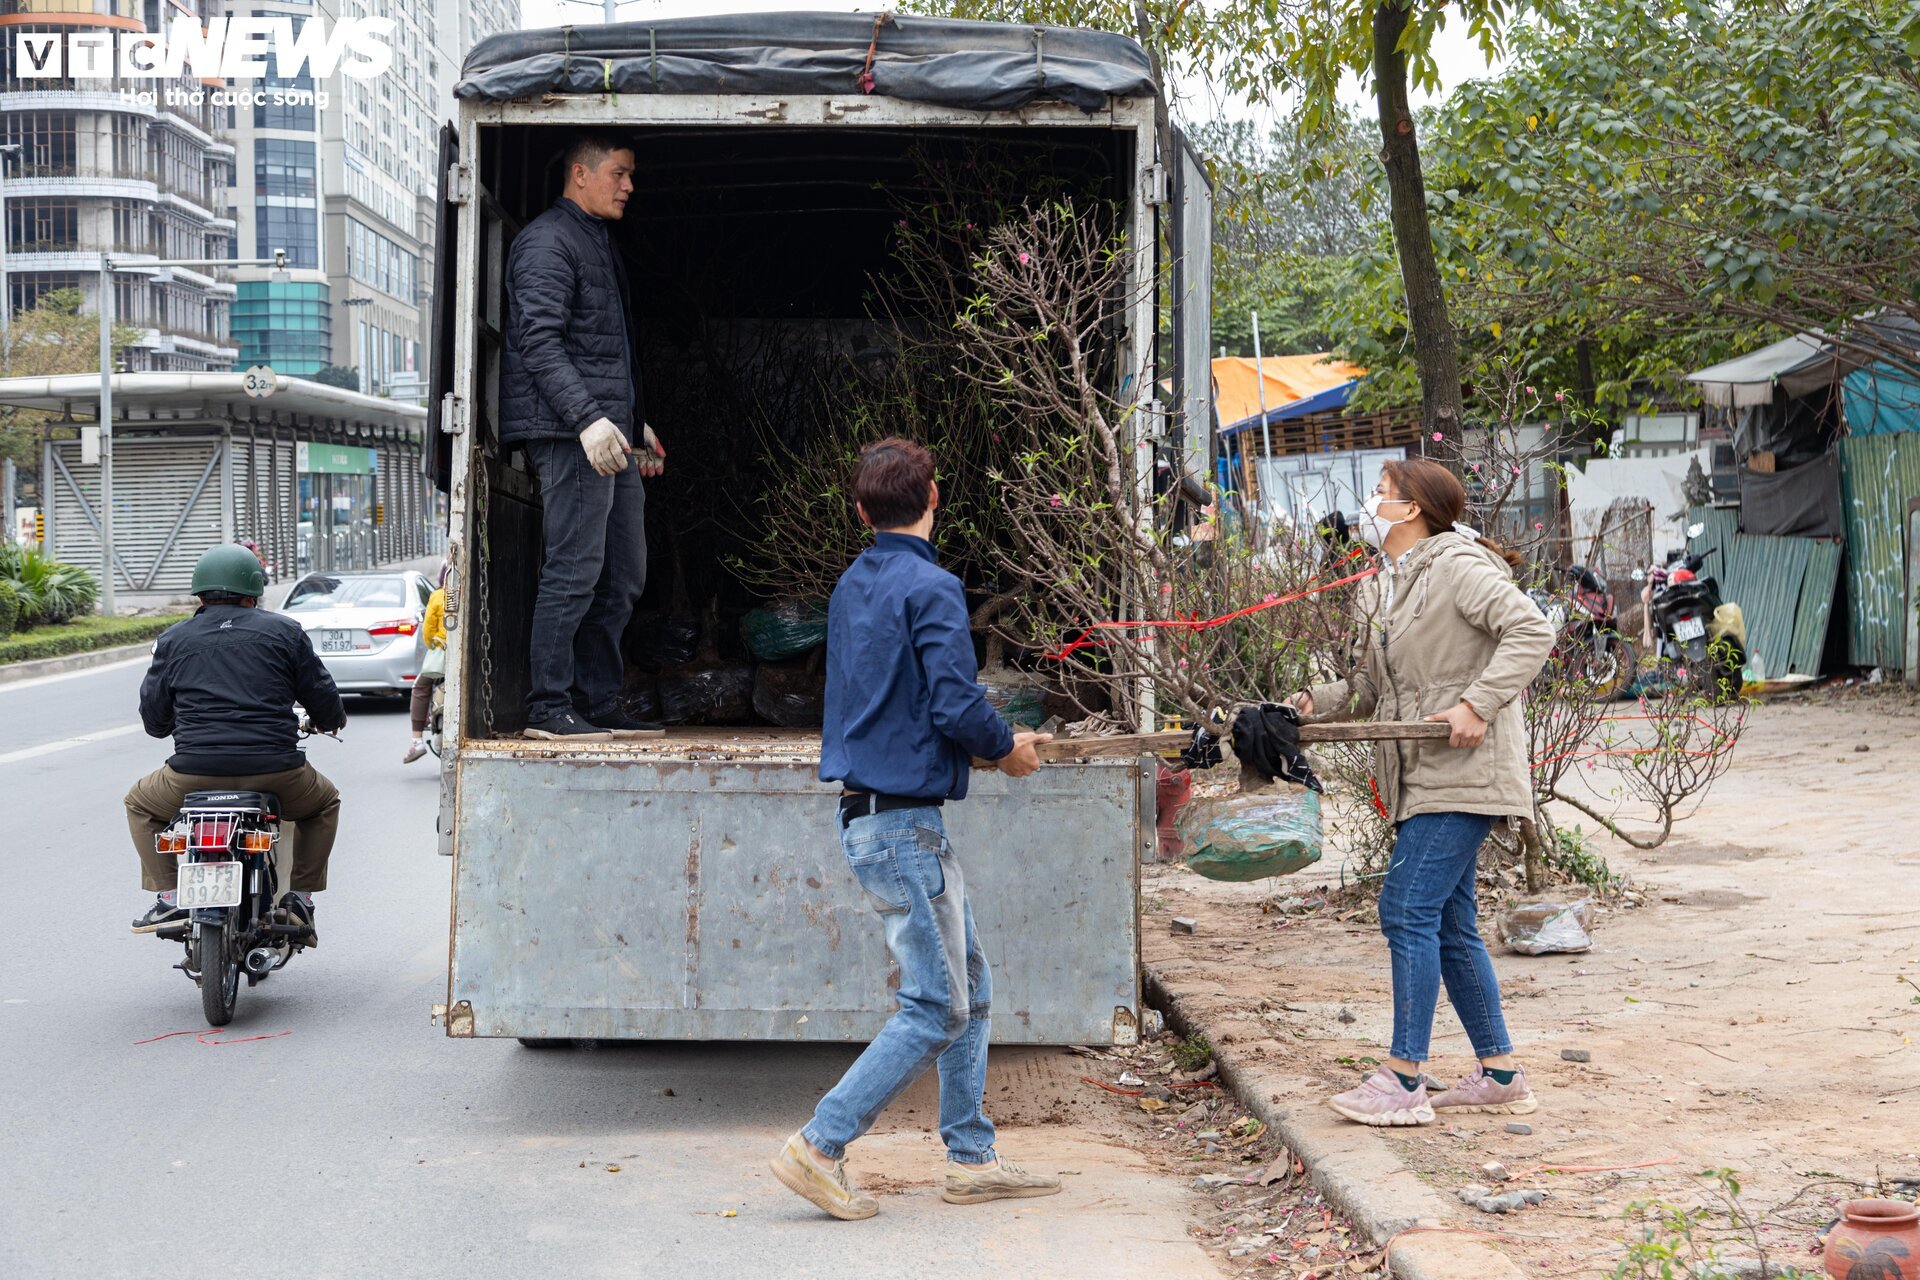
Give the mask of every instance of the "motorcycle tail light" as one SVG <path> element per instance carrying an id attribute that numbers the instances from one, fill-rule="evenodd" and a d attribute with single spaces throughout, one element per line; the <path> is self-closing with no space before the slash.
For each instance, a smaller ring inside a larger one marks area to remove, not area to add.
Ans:
<path id="1" fill-rule="evenodd" d="M 240 849 L 247 852 L 263 853 L 270 851 L 273 845 L 273 835 L 268 831 L 247 831 L 240 834 L 239 841 Z"/>
<path id="2" fill-rule="evenodd" d="M 228 817 L 196 819 L 192 825 L 189 847 L 195 850 L 226 850 L 229 846 L 234 830 L 234 820 Z"/>
<path id="3" fill-rule="evenodd" d="M 182 831 L 165 831 L 156 837 L 156 851 L 163 854 L 181 854 L 185 852 L 187 845 L 187 837 Z"/>

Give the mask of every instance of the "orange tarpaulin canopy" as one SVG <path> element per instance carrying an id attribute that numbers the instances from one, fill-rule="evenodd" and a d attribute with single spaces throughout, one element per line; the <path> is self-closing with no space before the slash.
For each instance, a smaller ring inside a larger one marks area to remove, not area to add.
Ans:
<path id="1" fill-rule="evenodd" d="M 1329 352 L 1267 356 L 1257 364 L 1253 357 L 1217 357 L 1210 362 L 1218 421 L 1224 428 L 1261 415 L 1261 381 L 1264 385 L 1265 407 L 1269 412 L 1295 401 L 1341 386 L 1365 375 L 1365 368 L 1330 357 Z"/>

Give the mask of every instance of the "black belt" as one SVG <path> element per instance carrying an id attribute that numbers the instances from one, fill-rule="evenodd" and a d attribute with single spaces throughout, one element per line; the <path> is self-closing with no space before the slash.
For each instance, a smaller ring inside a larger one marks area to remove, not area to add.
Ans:
<path id="1" fill-rule="evenodd" d="M 945 799 L 932 799 L 869 793 L 848 792 L 841 795 L 839 802 L 840 821 L 843 826 L 855 818 L 874 815 L 885 812 L 922 807 L 942 807 Z"/>

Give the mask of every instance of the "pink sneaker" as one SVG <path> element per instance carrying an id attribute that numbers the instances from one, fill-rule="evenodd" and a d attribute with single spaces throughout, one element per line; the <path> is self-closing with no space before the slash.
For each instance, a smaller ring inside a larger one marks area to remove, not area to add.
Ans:
<path id="1" fill-rule="evenodd" d="M 1396 1075 L 1384 1067 L 1376 1070 L 1355 1088 L 1329 1099 L 1328 1105 L 1339 1114 L 1358 1123 L 1371 1126 L 1409 1126 L 1430 1123 L 1435 1119 L 1434 1107 L 1429 1103 L 1424 1078 L 1410 1091 L 1404 1088 Z"/>
<path id="2" fill-rule="evenodd" d="M 1477 1066 L 1473 1072 L 1451 1087 L 1442 1091 L 1432 1098 L 1431 1105 L 1434 1111 L 1523 1115 L 1533 1113 L 1538 1105 L 1522 1068 L 1516 1068 L 1513 1083 L 1501 1086 L 1483 1067 Z"/>

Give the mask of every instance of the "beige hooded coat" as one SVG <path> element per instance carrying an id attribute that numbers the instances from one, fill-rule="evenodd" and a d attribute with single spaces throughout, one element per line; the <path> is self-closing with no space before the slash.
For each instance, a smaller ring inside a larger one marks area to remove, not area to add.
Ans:
<path id="1" fill-rule="evenodd" d="M 1555 638 L 1551 624 L 1515 583 L 1507 563 L 1466 533 L 1449 530 L 1420 540 L 1391 575 L 1386 570 L 1360 584 L 1356 610 L 1360 632 L 1352 677 L 1311 689 L 1316 714 L 1329 719 L 1423 720 L 1465 701 L 1490 726 L 1481 746 L 1470 749 L 1451 748 L 1444 740 L 1378 743 L 1375 747 L 1375 774 L 1380 796 L 1395 823 L 1416 815 L 1443 812 L 1531 816 L 1533 808 L 1527 733 L 1519 700 L 1548 657 Z"/>

